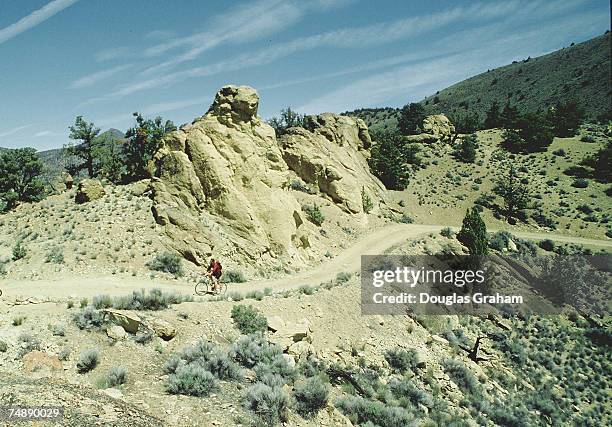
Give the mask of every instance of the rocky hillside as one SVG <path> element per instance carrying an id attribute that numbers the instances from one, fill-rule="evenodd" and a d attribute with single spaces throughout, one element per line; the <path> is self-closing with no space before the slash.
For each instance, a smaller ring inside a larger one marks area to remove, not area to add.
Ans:
<path id="1" fill-rule="evenodd" d="M 168 239 L 168 245 L 196 264 L 203 264 L 211 254 L 260 268 L 279 264 L 296 267 L 321 258 L 329 246 L 329 240 L 346 234 L 343 230 L 371 227 L 370 220 L 364 209 L 363 196 L 373 204 L 368 210 L 377 213 L 385 207 L 383 185 L 369 171 L 367 160 L 371 141 L 367 129 L 361 120 L 333 115 L 323 115 L 309 118 L 306 129 L 292 129 L 277 142 L 274 130 L 257 116 L 259 97 L 251 87 L 226 86 L 218 92 L 213 104 L 206 114 L 167 136 L 163 147 L 156 155 L 151 186 L 155 219 L 163 228 Z"/>
<path id="2" fill-rule="evenodd" d="M 470 113 L 477 113 L 481 121 L 484 119 L 486 111 L 494 101 L 502 106 L 507 102 L 517 106 L 520 111 L 534 111 L 541 110 L 558 102 L 576 99 L 590 121 L 602 117 L 611 117 L 610 96 L 612 95 L 610 81 L 610 32 L 603 35 L 562 49 L 540 57 L 529 58 L 479 74 L 429 96 L 420 102 L 425 108 L 427 114 L 437 114 L 442 113 L 455 117 Z M 365 108 L 345 113 L 362 118 L 371 129 L 396 127 L 398 110 L 394 108 L 383 108 L 371 109 Z"/>

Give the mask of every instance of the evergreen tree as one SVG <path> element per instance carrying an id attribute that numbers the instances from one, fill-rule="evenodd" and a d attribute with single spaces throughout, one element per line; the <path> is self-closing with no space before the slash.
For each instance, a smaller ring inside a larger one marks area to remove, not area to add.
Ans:
<path id="1" fill-rule="evenodd" d="M 116 183 L 120 183 L 125 172 L 125 160 L 123 154 L 123 149 L 122 142 L 116 138 L 109 132 L 98 137 L 93 147 L 93 156 L 96 161 L 95 168 L 96 175 L 99 175 L 109 180 L 111 182 Z"/>
<path id="2" fill-rule="evenodd" d="M 488 252 L 488 240 L 486 226 L 479 213 L 478 208 L 475 206 L 468 210 L 463 220 L 462 227 L 457 237 L 460 242 L 468 248 L 470 255 L 486 255 Z"/>
<path id="3" fill-rule="evenodd" d="M 474 163 L 476 156 L 476 150 L 478 142 L 476 134 L 470 134 L 463 138 L 459 146 L 454 154 L 456 158 L 464 162 L 469 163 Z"/>
<path id="4" fill-rule="evenodd" d="M 43 164 L 34 148 L 20 148 L 20 149 L 8 150 L 0 153 L 0 210 L 7 210 L 13 208 L 18 201 L 27 202 L 42 200 L 45 190 L 41 175 L 43 171 Z"/>
<path id="5" fill-rule="evenodd" d="M 484 128 L 486 129 L 499 128 L 503 126 L 502 121 L 500 110 L 498 103 L 494 101 L 491 105 L 489 109 L 486 114 L 486 117 L 484 121 Z"/>
<path id="6" fill-rule="evenodd" d="M 280 117 L 272 117 L 268 122 L 275 130 L 277 136 L 280 136 L 287 132 L 285 131 L 292 127 L 304 127 L 305 123 L 305 116 L 298 113 L 293 110 L 289 106 L 286 108 L 281 110 Z"/>
<path id="7" fill-rule="evenodd" d="M 385 132 L 374 136 L 376 142 L 371 151 L 371 156 L 369 163 L 372 173 L 378 177 L 388 189 L 399 190 L 405 189 L 408 184 L 410 176 L 410 164 L 418 163 L 419 159 L 413 146 L 405 148 L 401 135 L 391 132 Z"/>
<path id="8" fill-rule="evenodd" d="M 88 176 L 93 179 L 94 175 L 94 140 L 101 130 L 95 127 L 94 123 L 90 123 L 84 120 L 82 116 L 77 116 L 74 125 L 69 127 L 70 133 L 69 138 L 75 141 L 79 141 L 76 144 L 72 143 L 64 147 L 65 153 L 70 156 L 75 156 L 83 160 L 81 164 L 76 166 L 76 170 L 87 169 Z"/>
<path id="9" fill-rule="evenodd" d="M 518 109 L 514 106 L 510 105 L 510 103 L 506 103 L 500 117 L 500 124 L 502 128 L 509 129 L 516 129 L 518 122 L 519 114 Z"/>
<path id="10" fill-rule="evenodd" d="M 531 196 L 529 187 L 524 182 L 518 174 L 514 166 L 510 165 L 508 172 L 497 181 L 493 191 L 503 199 L 504 205 L 503 207 L 506 220 L 510 221 L 518 216 L 518 211 L 529 208 L 528 207 Z"/>
<path id="11" fill-rule="evenodd" d="M 404 106 L 400 111 L 400 116 L 398 120 L 398 127 L 402 135 L 412 135 L 418 133 L 419 128 L 420 128 L 425 117 L 425 111 L 423 105 L 416 103 L 411 103 Z"/>
<path id="12" fill-rule="evenodd" d="M 585 166 L 592 168 L 592 173 L 594 178 L 602 182 L 612 182 L 612 140 L 608 140 L 605 147 L 601 148 L 598 152 L 591 156 L 586 157 L 581 163 Z"/>
<path id="13" fill-rule="evenodd" d="M 557 103 L 555 107 L 549 110 L 549 118 L 555 135 L 559 137 L 572 137 L 577 133 L 583 117 L 582 111 L 575 100 L 571 100 L 565 103 Z"/>
<path id="14" fill-rule="evenodd" d="M 148 177 L 147 166 L 161 145 L 163 136 L 167 133 L 177 129 L 170 120 L 164 121 L 159 116 L 154 119 L 144 119 L 142 115 L 137 112 L 133 114 L 136 119 L 136 125 L 132 128 L 128 129 L 126 133 L 127 142 L 123 145 L 123 153 L 125 157 L 126 173 L 126 177 L 130 180 L 138 180 Z"/>

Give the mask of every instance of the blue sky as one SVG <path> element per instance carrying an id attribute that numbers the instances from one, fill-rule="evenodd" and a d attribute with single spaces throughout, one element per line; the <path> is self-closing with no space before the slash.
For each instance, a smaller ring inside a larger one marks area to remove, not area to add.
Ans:
<path id="1" fill-rule="evenodd" d="M 104 129 L 112 127 L 124 130 L 132 124 L 131 112 L 138 111 L 148 116 L 161 115 L 179 125 L 205 113 L 217 89 L 226 84 L 248 84 L 260 92 L 260 115 L 267 119 L 289 104 L 304 113 L 340 112 L 360 107 L 397 106 L 420 99 L 465 78 L 521 58 L 540 55 L 603 33 L 609 26 L 609 1 L 598 0 L 416 1 L 380 0 L 288 0 L 214 1 L 180 0 L 0 0 L 0 147 L 32 146 L 41 150 L 63 146 L 76 115 L 83 115 Z"/>

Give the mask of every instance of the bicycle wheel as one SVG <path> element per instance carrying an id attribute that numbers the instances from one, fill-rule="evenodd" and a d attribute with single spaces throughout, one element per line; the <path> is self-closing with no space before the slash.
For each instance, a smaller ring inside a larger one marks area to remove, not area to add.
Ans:
<path id="1" fill-rule="evenodd" d="M 209 280 L 205 278 L 196 283 L 195 288 L 194 290 L 196 295 L 202 296 L 208 294 L 209 292 Z"/>
<path id="2" fill-rule="evenodd" d="M 228 287 L 227 283 L 221 282 L 219 284 L 219 294 L 224 295 L 227 293 L 227 289 Z"/>

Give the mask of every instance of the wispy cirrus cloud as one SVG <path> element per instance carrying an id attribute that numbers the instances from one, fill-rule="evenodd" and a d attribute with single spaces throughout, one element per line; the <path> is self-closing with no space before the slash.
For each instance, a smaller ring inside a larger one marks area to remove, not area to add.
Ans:
<path id="1" fill-rule="evenodd" d="M 323 111 L 344 111 L 366 106 L 376 107 L 400 99 L 417 101 L 441 88 L 446 87 L 491 68 L 507 64 L 509 58 L 525 57 L 528 52 L 535 55 L 549 53 L 551 44 L 561 43 L 568 33 L 572 34 L 587 29 L 594 23 L 605 25 L 606 17 L 594 12 L 588 12 L 556 20 L 546 25 L 540 25 L 514 33 L 506 31 L 514 24 L 508 22 L 503 26 L 490 25 L 466 31 L 456 35 L 443 38 L 428 48 L 441 53 L 441 58 L 428 59 L 412 64 L 394 67 L 390 70 L 379 73 L 351 82 L 323 95 L 318 96 L 295 109 L 309 115 Z M 444 46 L 450 46 L 451 40 L 454 44 L 454 51 L 444 50 Z"/>
<path id="2" fill-rule="evenodd" d="M 336 30 L 299 38 L 267 47 L 254 52 L 243 53 L 227 60 L 203 66 L 161 75 L 121 86 L 107 96 L 91 100 L 93 102 L 101 100 L 119 98 L 138 92 L 155 88 L 168 86 L 187 79 L 210 76 L 218 73 L 238 70 L 268 64 L 295 53 L 320 48 L 362 48 L 366 46 L 375 46 L 393 42 L 440 28 L 461 20 L 480 20 L 504 16 L 520 7 L 522 3 L 516 0 L 510 2 L 490 4 L 477 4 L 467 7 L 457 7 L 428 15 L 412 17 L 394 21 Z M 170 62 L 159 64 L 164 66 Z M 186 42 L 181 38 L 180 43 Z"/>
<path id="3" fill-rule="evenodd" d="M 14 135 L 26 129 L 33 127 L 35 124 L 33 123 L 31 124 L 23 125 L 12 128 L 6 131 L 0 133 L 0 138 L 3 138 Z"/>
<path id="4" fill-rule="evenodd" d="M 5 42 L 34 27 L 45 21 L 61 11 L 77 2 L 79 0 L 53 0 L 41 8 L 33 12 L 16 22 L 0 30 L 0 44 Z"/>
<path id="5" fill-rule="evenodd" d="M 133 52 L 132 48 L 127 46 L 119 46 L 111 48 L 102 50 L 94 54 L 94 59 L 98 62 L 102 62 L 107 61 L 129 57 Z"/>
<path id="6" fill-rule="evenodd" d="M 92 86 L 96 84 L 101 81 L 105 80 L 114 76 L 134 66 L 131 64 L 127 64 L 114 67 L 83 76 L 73 81 L 69 86 L 69 88 L 74 89 L 80 89 Z"/>
<path id="7" fill-rule="evenodd" d="M 45 130 L 36 133 L 32 136 L 35 138 L 45 137 L 48 136 L 53 135 L 56 133 L 54 132 L 49 130 Z"/>
<path id="8" fill-rule="evenodd" d="M 211 19 L 207 31 L 195 33 L 186 37 L 178 37 L 151 47 L 145 50 L 145 56 L 154 57 L 179 48 L 185 48 L 185 51 L 174 57 L 144 70 L 143 75 L 148 75 L 170 69 L 181 63 L 193 60 L 205 52 L 222 44 L 241 44 L 263 38 L 294 25 L 312 11 L 318 12 L 345 5 L 354 0 L 313 0 L 308 2 L 293 0 L 259 0 L 246 5 L 239 5 Z"/>

